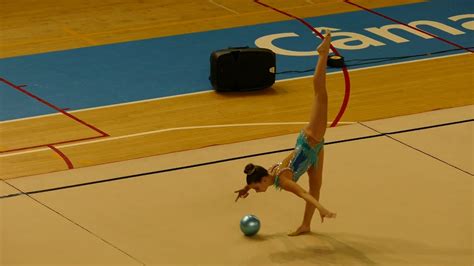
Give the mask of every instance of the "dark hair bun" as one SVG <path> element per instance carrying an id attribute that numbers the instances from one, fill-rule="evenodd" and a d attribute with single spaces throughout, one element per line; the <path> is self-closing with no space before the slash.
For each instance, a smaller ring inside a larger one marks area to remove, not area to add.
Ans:
<path id="1" fill-rule="evenodd" d="M 250 163 L 246 165 L 244 171 L 244 173 L 248 175 L 250 173 L 254 171 L 255 167 L 256 166 L 251 163 Z"/>

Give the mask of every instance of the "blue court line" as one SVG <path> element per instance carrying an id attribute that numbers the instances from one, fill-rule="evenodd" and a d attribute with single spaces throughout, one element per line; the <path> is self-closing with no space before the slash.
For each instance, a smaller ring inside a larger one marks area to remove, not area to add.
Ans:
<path id="1" fill-rule="evenodd" d="M 209 81 L 209 57 L 212 51 L 235 46 L 255 46 L 255 40 L 273 34 L 290 33 L 297 36 L 273 40 L 274 46 L 293 51 L 313 51 L 319 42 L 310 31 L 296 21 L 279 22 L 180 35 L 48 53 L 0 59 L 0 76 L 16 84 L 27 84 L 30 92 L 60 107 L 75 110 L 203 91 L 211 89 Z M 380 27 L 394 23 L 377 16 L 371 15 L 364 11 L 308 18 L 304 19 L 317 28 L 323 26 L 339 29 L 334 31 L 333 44 L 338 42 L 352 48 L 344 49 L 336 47 L 348 62 L 358 59 L 397 57 L 451 49 L 454 47 L 435 39 L 425 39 L 402 30 L 392 30 L 393 33 L 408 40 L 409 42 L 397 43 L 367 31 L 366 28 Z M 379 8 L 377 11 L 407 23 L 420 20 L 427 20 L 442 23 L 463 33 L 456 35 L 427 26 L 419 26 L 424 30 L 466 47 L 474 46 L 473 23 L 472 18 L 465 18 L 455 22 L 447 18 L 454 16 L 474 13 L 473 2 L 465 0 L 450 1 L 434 0 L 426 2 L 393 7 Z M 23 95 L 18 95 L 1 86 L 0 91 L 0 121 L 36 116 L 56 112 L 36 103 L 32 103 L 25 99 Z M 277 55 L 277 71 L 304 70 L 312 68 L 317 60 L 316 56 L 297 56 Z M 363 42 L 356 40 L 349 40 L 347 34 L 357 34 L 378 44 L 359 49 L 353 49 Z M 308 75 L 308 73 L 288 73 L 277 75 L 278 80 Z M 364 62 L 368 64 L 351 66 L 348 69 L 379 65 L 387 62 Z M 441 55 L 464 53 L 458 50 L 445 53 Z M 408 58 L 402 58 L 389 63 L 413 60 Z M 428 58 L 440 55 L 433 54 L 422 57 Z M 329 73 L 340 69 L 329 69 Z"/>

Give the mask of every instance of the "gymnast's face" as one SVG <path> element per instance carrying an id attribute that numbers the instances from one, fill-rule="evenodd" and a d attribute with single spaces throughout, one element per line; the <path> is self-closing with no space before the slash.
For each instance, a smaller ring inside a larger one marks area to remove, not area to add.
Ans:
<path id="1" fill-rule="evenodd" d="M 254 189 L 257 193 L 261 192 L 265 192 L 268 188 L 268 187 L 272 185 L 272 177 L 269 175 L 267 175 L 262 178 L 261 182 L 256 182 L 249 185 L 251 189 Z"/>

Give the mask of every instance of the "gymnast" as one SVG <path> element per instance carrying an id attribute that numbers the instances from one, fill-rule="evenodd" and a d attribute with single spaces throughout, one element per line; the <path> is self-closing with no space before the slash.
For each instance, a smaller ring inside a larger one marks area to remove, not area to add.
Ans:
<path id="1" fill-rule="evenodd" d="M 253 189 L 257 192 L 265 192 L 269 186 L 274 186 L 278 189 L 287 191 L 292 193 L 306 201 L 305 211 L 302 224 L 293 232 L 288 236 L 296 236 L 307 233 L 311 231 L 311 220 L 316 208 L 319 212 L 322 223 L 325 218 L 335 218 L 336 214 L 327 209 L 319 203 L 320 190 L 322 183 L 322 178 L 324 154 L 324 137 L 327 125 L 328 99 L 326 88 L 326 65 L 330 47 L 331 37 L 330 31 L 326 31 L 322 42 L 317 48 L 319 57 L 313 77 L 314 100 L 309 122 L 301 131 L 297 139 L 294 150 L 281 162 L 274 165 L 268 169 L 250 163 L 245 166 L 246 181 L 247 185 L 242 189 L 235 191 L 238 194 L 235 202 L 240 198 L 246 198 L 249 194 L 249 190 Z M 298 179 L 306 172 L 309 177 L 309 192 L 305 191 L 301 186 L 297 184 Z"/>

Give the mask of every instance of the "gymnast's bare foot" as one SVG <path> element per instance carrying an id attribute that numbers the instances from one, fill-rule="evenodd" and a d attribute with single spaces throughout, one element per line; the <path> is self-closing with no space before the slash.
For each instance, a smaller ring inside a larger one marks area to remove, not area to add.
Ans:
<path id="1" fill-rule="evenodd" d="M 324 37 L 324 38 L 322 42 L 317 48 L 317 52 L 320 54 L 328 54 L 329 52 L 331 40 L 331 34 L 330 30 L 325 30 Z"/>
<path id="2" fill-rule="evenodd" d="M 288 234 L 288 236 L 297 236 L 311 232 L 311 230 L 309 226 L 301 225 L 297 230 L 293 232 Z"/>

